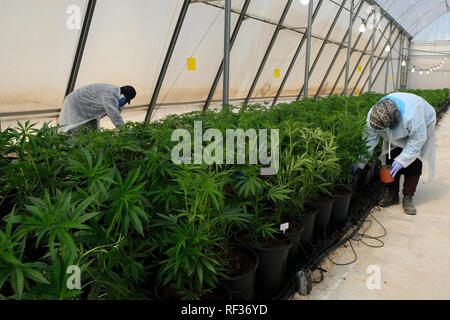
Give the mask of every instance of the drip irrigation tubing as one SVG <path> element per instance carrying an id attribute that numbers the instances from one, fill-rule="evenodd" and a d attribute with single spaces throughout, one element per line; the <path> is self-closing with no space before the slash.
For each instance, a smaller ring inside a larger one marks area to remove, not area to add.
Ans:
<path id="1" fill-rule="evenodd" d="M 311 243 L 309 243 L 313 251 L 313 255 L 307 262 L 302 265 L 298 266 L 297 271 L 301 270 L 311 274 L 315 270 L 320 270 L 320 280 L 311 282 L 315 284 L 322 282 L 324 279 L 324 274 L 325 270 L 318 265 L 326 258 L 336 265 L 348 265 L 357 261 L 357 255 L 353 246 L 352 241 L 360 241 L 366 245 L 373 248 L 380 248 L 384 246 L 384 242 L 380 238 L 384 237 L 387 232 L 385 227 L 372 215 L 372 210 L 377 207 L 379 198 L 385 189 L 384 183 L 380 182 L 372 182 L 366 191 L 358 192 L 350 207 L 348 220 L 344 228 L 331 234 L 329 238 L 322 240 L 322 249 L 319 249 Z M 329 258 L 329 254 L 348 242 L 355 256 L 354 260 L 350 262 L 341 264 L 334 262 Z M 276 300 L 289 300 L 297 290 L 297 277 L 296 272 L 287 278 L 285 284 L 279 292 L 273 299 Z M 436 115 L 436 126 L 448 110 L 450 103 L 450 98 L 441 105 Z M 372 225 L 374 220 L 383 230 L 383 234 L 378 236 L 367 235 L 366 233 Z M 363 240 L 368 239 L 379 242 L 379 245 L 372 245 Z M 300 247 L 307 258 L 309 255 L 302 244 Z M 368 226 L 360 234 L 359 232 L 367 222 Z M 368 220 L 369 216 L 373 220 Z"/>

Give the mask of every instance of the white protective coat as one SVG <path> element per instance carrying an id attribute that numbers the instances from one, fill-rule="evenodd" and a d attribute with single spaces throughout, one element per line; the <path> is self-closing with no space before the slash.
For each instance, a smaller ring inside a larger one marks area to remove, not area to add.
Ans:
<path id="1" fill-rule="evenodd" d="M 369 111 L 367 119 L 366 128 L 367 145 L 369 148 L 369 152 L 372 156 L 374 149 L 377 145 L 381 136 L 383 140 L 382 152 L 379 158 L 384 166 L 386 163 L 386 155 L 390 154 L 390 150 L 399 147 L 404 150 L 395 160 L 401 164 L 406 168 L 418 158 L 423 161 L 428 165 L 429 173 L 428 182 L 434 177 L 435 167 L 436 135 L 435 137 L 436 115 L 434 108 L 426 101 L 422 98 L 416 95 L 407 93 L 392 93 L 381 100 L 388 99 L 394 100 L 400 110 L 401 115 L 399 124 L 394 128 L 386 131 L 376 130 L 370 127 L 369 120 L 373 107 Z"/>
<path id="2" fill-rule="evenodd" d="M 124 125 L 124 121 L 120 114 L 122 109 L 119 106 L 120 87 L 107 84 L 91 84 L 77 89 L 66 97 L 59 117 L 60 132 L 66 132 L 82 125 L 90 121 L 95 119 L 99 122 L 101 118 L 107 115 L 115 126 L 119 126 Z"/>

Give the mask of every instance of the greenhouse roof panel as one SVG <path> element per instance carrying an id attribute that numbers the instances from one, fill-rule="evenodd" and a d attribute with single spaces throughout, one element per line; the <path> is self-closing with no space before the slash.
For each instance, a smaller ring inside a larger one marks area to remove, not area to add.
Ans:
<path id="1" fill-rule="evenodd" d="M 433 22 L 443 15 L 450 11 L 450 0 L 400 0 L 402 1 L 394 0 L 376 0 L 377 3 L 387 12 L 408 32 L 414 37 L 416 35 Z"/>

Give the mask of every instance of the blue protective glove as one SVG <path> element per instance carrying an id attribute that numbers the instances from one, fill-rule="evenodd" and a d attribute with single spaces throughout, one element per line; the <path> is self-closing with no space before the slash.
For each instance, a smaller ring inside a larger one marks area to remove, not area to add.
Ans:
<path id="1" fill-rule="evenodd" d="M 360 170 L 360 167 L 356 164 L 352 164 L 351 169 L 353 175 L 355 175 L 359 168 Z"/>
<path id="2" fill-rule="evenodd" d="M 127 132 L 126 135 L 131 136 L 135 135 L 134 134 L 133 132 Z"/>
<path id="3" fill-rule="evenodd" d="M 392 165 L 392 171 L 391 169 L 390 173 L 393 178 L 395 178 L 395 176 L 398 172 L 400 170 L 403 168 L 403 165 L 396 161 L 394 161 Z"/>

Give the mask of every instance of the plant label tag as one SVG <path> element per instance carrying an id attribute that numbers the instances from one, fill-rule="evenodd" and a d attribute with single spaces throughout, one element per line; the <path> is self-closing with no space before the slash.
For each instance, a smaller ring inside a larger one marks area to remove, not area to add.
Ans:
<path id="1" fill-rule="evenodd" d="M 274 77 L 276 78 L 280 78 L 280 69 L 275 69 L 274 73 Z"/>
<path id="2" fill-rule="evenodd" d="M 288 223 L 284 223 L 280 225 L 280 229 L 284 234 L 286 230 L 289 229 L 289 223 L 287 222 Z"/>
<path id="3" fill-rule="evenodd" d="M 187 70 L 190 71 L 196 71 L 196 59 L 194 58 L 187 58 Z"/>

